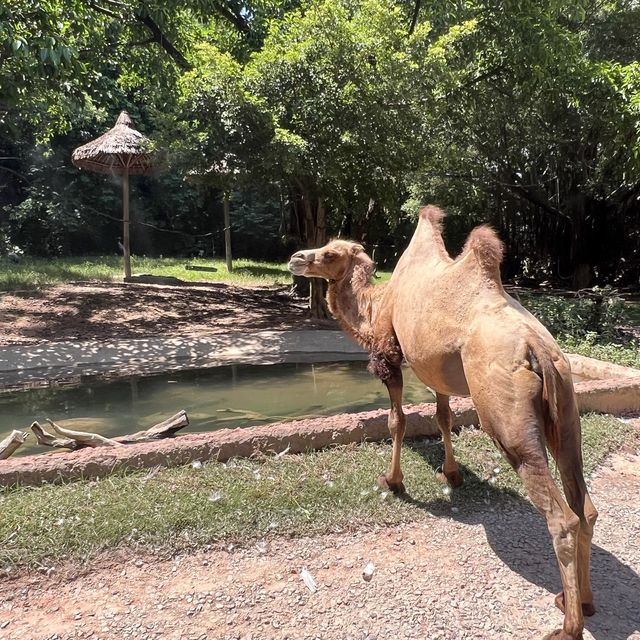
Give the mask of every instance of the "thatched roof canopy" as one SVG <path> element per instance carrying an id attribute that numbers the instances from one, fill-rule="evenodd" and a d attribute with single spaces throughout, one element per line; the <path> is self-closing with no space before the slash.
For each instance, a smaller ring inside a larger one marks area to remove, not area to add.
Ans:
<path id="1" fill-rule="evenodd" d="M 107 174 L 122 174 L 137 175 L 148 174 L 152 172 L 154 163 L 151 151 L 151 142 L 141 133 L 133 128 L 133 122 L 126 111 L 122 111 L 114 127 L 98 138 L 76 149 L 72 155 L 72 162 L 77 167 Z"/>

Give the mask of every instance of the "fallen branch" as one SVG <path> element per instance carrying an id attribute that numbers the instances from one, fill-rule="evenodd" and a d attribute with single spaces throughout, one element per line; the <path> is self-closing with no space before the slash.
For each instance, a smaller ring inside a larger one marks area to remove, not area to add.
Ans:
<path id="1" fill-rule="evenodd" d="M 38 444 L 56 448 L 66 448 L 72 450 L 76 450 L 81 448 L 85 445 L 82 445 L 76 441 L 68 438 L 58 438 L 44 430 L 44 428 L 35 420 L 30 427 L 36 438 Z"/>
<path id="2" fill-rule="evenodd" d="M 25 441 L 29 434 L 25 432 L 17 430 L 13 430 L 9 436 L 0 442 L 0 460 L 5 459 L 12 455 Z"/>
<path id="3" fill-rule="evenodd" d="M 150 441 L 164 438 L 171 437 L 179 430 L 189 425 L 189 421 L 185 410 L 181 411 L 164 421 L 146 430 L 116 438 L 119 443 L 125 444 Z"/>
<path id="4" fill-rule="evenodd" d="M 30 427 L 36 438 L 38 444 L 55 448 L 61 448 L 75 450 L 89 447 L 122 446 L 129 444 L 151 441 L 174 436 L 176 432 L 189 424 L 189 420 L 185 411 L 181 411 L 164 421 L 153 426 L 146 430 L 114 438 L 107 438 L 95 433 L 72 430 L 63 427 L 48 419 L 47 420 L 59 437 L 48 432 L 36 421 Z"/>
<path id="5" fill-rule="evenodd" d="M 85 446 L 92 447 L 115 446 L 122 446 L 121 443 L 96 433 L 78 431 L 64 428 L 47 418 L 47 421 L 54 431 L 60 435 L 75 441 Z"/>

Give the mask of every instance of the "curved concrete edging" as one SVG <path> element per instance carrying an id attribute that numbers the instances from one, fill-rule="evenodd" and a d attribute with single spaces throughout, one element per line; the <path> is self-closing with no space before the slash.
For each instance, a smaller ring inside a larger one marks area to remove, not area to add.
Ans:
<path id="1" fill-rule="evenodd" d="M 157 466 L 170 467 L 184 465 L 196 460 L 215 460 L 223 462 L 232 457 L 249 457 L 258 453 L 278 453 L 289 447 L 289 453 L 300 453 L 336 445 L 367 441 L 379 441 L 389 437 L 387 426 L 387 410 L 378 410 L 245 428 L 225 429 L 203 433 L 185 434 L 172 439 L 110 448 L 84 449 L 77 452 L 34 455 L 0 461 L 0 486 L 35 485 L 45 482 L 67 481 L 82 478 L 102 477 L 119 470 L 141 469 Z M 432 436 L 438 433 L 434 403 L 407 407 L 407 438 Z M 470 399 L 459 399 L 451 402 L 456 426 L 470 425 L 477 421 L 477 416 Z"/>
<path id="2" fill-rule="evenodd" d="M 0 486 L 27 485 L 103 477 L 116 471 L 142 469 L 158 466 L 171 467 L 188 464 L 196 460 L 215 460 L 223 462 L 232 457 L 249 457 L 258 453 L 278 453 L 289 447 L 290 454 L 325 448 L 333 445 L 367 441 L 380 441 L 389 438 L 386 409 L 246 428 L 226 429 L 205 433 L 186 434 L 172 439 L 113 448 L 87 449 L 69 453 L 41 454 L 0 461 Z M 583 382 L 575 385 L 580 410 L 613 413 L 640 411 L 640 376 L 600 381 Z M 435 404 L 430 403 L 405 407 L 407 418 L 407 438 L 435 436 L 439 433 L 435 413 Z M 455 427 L 478 424 L 478 417 L 470 399 L 451 399 Z"/>
<path id="3" fill-rule="evenodd" d="M 36 384 L 75 375 L 110 372 L 125 376 L 236 363 L 260 364 L 366 358 L 367 354 L 338 331 L 301 330 L 297 331 L 263 331 L 253 335 L 231 334 L 194 339 L 184 338 L 129 340 L 105 343 L 95 341 L 0 348 L 0 388 Z M 101 477 L 118 470 L 184 465 L 196 460 L 226 460 L 232 457 L 247 457 L 259 452 L 265 453 L 282 451 L 288 446 L 293 453 L 367 440 L 376 441 L 388 438 L 386 410 L 368 412 L 246 428 L 226 429 L 207 433 L 185 434 L 173 439 L 118 448 L 89 449 L 71 453 L 40 454 L 0 461 L 0 486 L 28 485 L 85 478 Z M 581 411 L 616 413 L 640 411 L 640 371 L 580 356 L 568 354 L 573 371 L 582 377 L 602 379 L 576 383 L 575 387 Z M 434 403 L 405 407 L 407 414 L 407 438 L 424 437 L 438 434 Z M 456 426 L 475 424 L 479 421 L 470 399 L 454 399 L 451 404 Z"/>
<path id="4" fill-rule="evenodd" d="M 153 337 L 146 339 L 129 339 L 104 342 L 100 341 L 54 342 L 41 345 L 21 345 L 0 348 L 0 391 L 67 381 L 78 383 L 88 376 L 126 377 L 136 375 L 149 375 L 180 370 L 205 368 L 231 364 L 266 364 L 367 359 L 367 354 L 339 330 L 302 330 L 262 331 L 250 334 L 237 332 L 195 338 L 185 337 L 173 338 Z"/>

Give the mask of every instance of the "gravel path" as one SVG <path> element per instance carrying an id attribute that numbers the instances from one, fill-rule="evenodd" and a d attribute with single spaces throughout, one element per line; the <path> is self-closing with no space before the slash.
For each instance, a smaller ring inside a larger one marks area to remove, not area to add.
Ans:
<path id="1" fill-rule="evenodd" d="M 353 533 L 340 533 L 314 538 L 261 542 L 248 549 L 214 548 L 172 559 L 124 554 L 97 559 L 89 572 L 77 576 L 60 569 L 51 575 L 27 574 L 0 584 L 0 639 L 15 640 L 86 638 L 109 640 L 133 638 L 248 640 L 279 639 L 366 640 L 393 638 L 460 640 L 538 639 L 561 624 L 562 616 L 553 606 L 553 595 L 559 588 L 559 578 L 545 524 L 527 501 L 518 501 L 506 509 L 484 505 L 471 513 L 460 512 L 404 526 Z M 585 640 L 640 640 L 640 451 L 613 457 L 592 481 L 592 495 L 601 513 L 594 542 L 593 577 L 598 613 L 587 621 Z M 305 566 L 319 584 L 317 592 L 311 593 L 299 575 Z M 371 561 L 376 567 L 370 582 L 363 579 L 363 568 Z"/>

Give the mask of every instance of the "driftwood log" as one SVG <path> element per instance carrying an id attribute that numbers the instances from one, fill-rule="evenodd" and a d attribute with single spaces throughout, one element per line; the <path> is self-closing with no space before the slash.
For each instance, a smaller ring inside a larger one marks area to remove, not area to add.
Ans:
<path id="1" fill-rule="evenodd" d="M 0 442 L 0 460 L 5 459 L 12 455 L 25 441 L 29 434 L 19 430 L 13 430 L 11 434 Z"/>
<path id="2" fill-rule="evenodd" d="M 47 422 L 54 433 L 50 433 L 38 421 L 32 422 L 31 429 L 38 443 L 44 446 L 74 450 L 90 447 L 100 447 L 123 446 L 128 444 L 151 441 L 174 436 L 177 431 L 187 426 L 189 422 L 186 412 L 182 409 L 181 411 L 162 422 L 155 425 L 146 430 L 114 438 L 108 438 L 96 433 L 67 429 L 47 418 Z M 7 458 L 22 444 L 29 434 L 16 430 L 7 438 L 0 443 L 0 459 Z"/>

